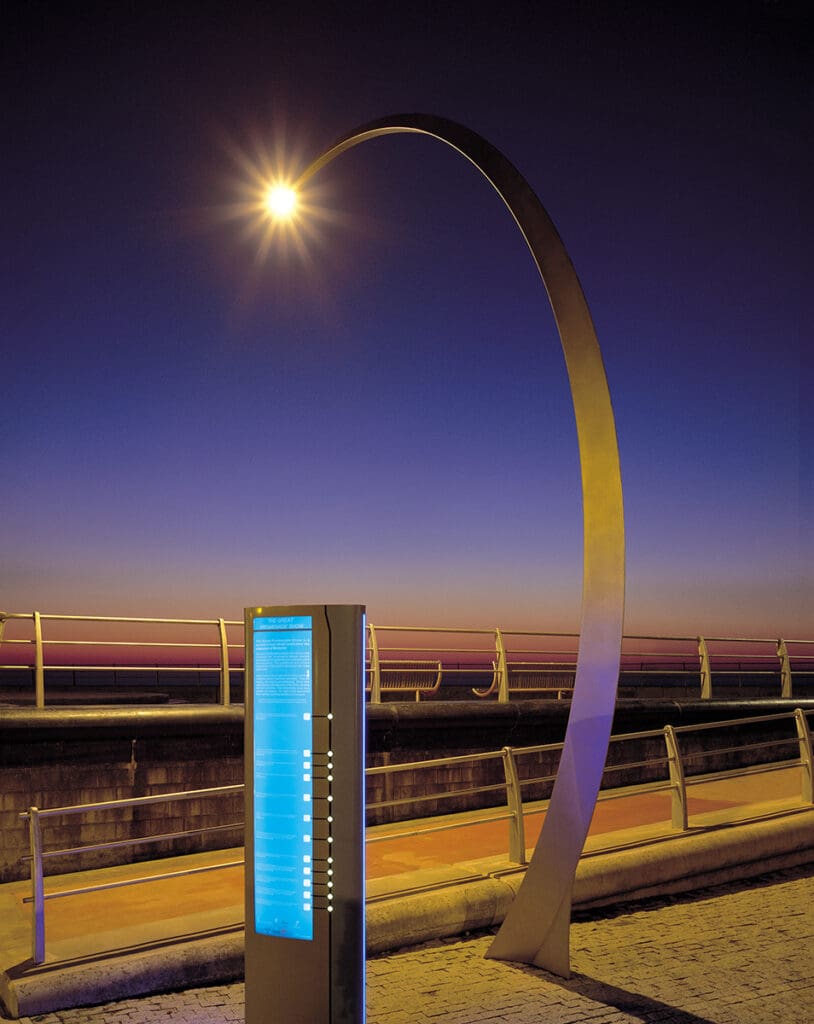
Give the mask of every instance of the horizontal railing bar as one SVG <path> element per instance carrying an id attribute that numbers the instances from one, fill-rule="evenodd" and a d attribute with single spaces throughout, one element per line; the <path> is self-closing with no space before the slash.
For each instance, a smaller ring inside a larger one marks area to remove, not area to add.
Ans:
<path id="1" fill-rule="evenodd" d="M 169 618 L 134 616 L 75 615 L 40 613 L 40 621 L 108 622 L 113 623 L 187 625 L 219 625 L 220 619 Z M 494 635 L 495 628 L 409 626 L 402 625 L 381 625 L 374 627 L 379 631 L 396 631 L 422 633 L 436 633 L 470 635 Z M 625 634 L 622 640 L 652 640 L 662 642 L 696 643 L 698 636 L 664 635 L 660 634 Z M 501 629 L 503 636 L 526 636 L 579 638 L 579 632 L 562 631 L 515 630 Z M 777 637 L 708 637 L 704 639 L 708 643 L 733 643 L 776 644 Z M 34 621 L 34 613 L 5 613 L 0 616 L 3 621 L 20 620 Z M 814 639 L 784 638 L 786 644 L 814 645 Z M 244 625 L 243 620 L 223 620 L 226 626 L 240 627 Z"/>
<path id="2" fill-rule="evenodd" d="M 465 628 L 404 626 L 392 625 L 375 625 L 376 631 L 397 631 L 439 633 L 491 635 L 495 635 L 495 629 L 479 629 Z M 516 630 L 501 629 L 502 636 L 551 637 L 577 639 L 581 636 L 578 632 L 564 631 Z M 690 643 L 697 643 L 697 637 L 626 634 L 623 639 L 653 640 L 660 641 L 676 641 Z"/>
<path id="3" fill-rule="evenodd" d="M 547 661 L 531 662 L 527 662 L 507 661 L 507 666 L 510 671 L 514 671 L 521 674 L 534 672 L 539 669 L 556 668 L 576 669 L 576 662 L 570 662 Z"/>
<path id="4" fill-rule="evenodd" d="M 167 672 L 188 673 L 219 672 L 221 668 L 217 665 L 185 666 L 171 665 L 77 665 L 45 664 L 43 667 L 45 671 L 78 671 L 87 672 L 91 671 L 122 672 Z M 242 666 L 230 666 L 230 671 L 246 671 Z M 33 668 L 33 666 L 12 666 L 18 668 Z"/>
<path id="5" fill-rule="evenodd" d="M 551 647 L 547 646 L 543 648 L 539 647 L 517 647 L 507 648 L 506 655 L 508 657 L 515 654 L 576 654 L 576 647 Z"/>
<path id="6" fill-rule="evenodd" d="M 698 640 L 698 636 L 672 636 L 656 634 L 624 634 L 623 640 L 643 640 L 668 641 L 676 641 L 696 644 Z"/>
<path id="7" fill-rule="evenodd" d="M 435 767 L 451 765 L 469 762 L 501 758 L 503 754 L 499 751 L 492 751 L 473 754 L 455 755 L 445 758 L 439 758 L 417 762 L 410 762 L 368 767 L 364 769 L 365 776 L 377 775 L 410 770 L 414 770 L 425 767 Z"/>
<path id="8" fill-rule="evenodd" d="M 384 668 L 388 666 L 416 665 L 425 666 L 431 665 L 437 667 L 439 663 L 439 659 L 435 658 L 422 658 L 418 659 L 408 658 L 394 658 L 390 659 L 384 659 L 380 660 L 380 667 Z"/>
<path id="9" fill-rule="evenodd" d="M 435 663 L 436 671 L 440 670 L 444 674 L 449 674 L 454 673 L 458 674 L 492 672 L 495 670 L 491 660 L 476 663 L 464 664 L 459 662 L 453 663 L 445 663 L 438 658 Z M 381 672 L 388 670 L 388 665 L 394 663 L 396 659 L 388 659 L 382 664 L 380 663 Z M 373 671 L 370 662 L 366 662 L 365 671 Z M 406 659 L 401 663 L 406 663 Z M 431 659 L 425 659 L 426 662 Z M 398 670 L 398 668 L 389 670 Z"/>
<path id="10" fill-rule="evenodd" d="M 171 833 L 141 837 L 130 839 L 112 841 L 91 846 L 85 846 L 53 851 L 44 851 L 41 855 L 43 860 L 60 856 L 65 856 L 138 845 L 189 837 L 215 831 L 226 831 L 244 828 L 244 822 L 239 822 L 223 825 L 217 825 Z M 30 854 L 20 858 L 25 861 L 31 860 Z"/>
<path id="11" fill-rule="evenodd" d="M 423 794 L 372 803 L 366 803 L 366 810 L 375 810 L 440 799 L 462 796 L 473 795 L 500 790 L 506 790 L 506 781 L 477 787 L 471 787 L 455 790 L 434 792 L 430 794 Z"/>
<path id="12" fill-rule="evenodd" d="M 524 747 L 518 747 L 512 748 L 513 754 L 519 756 L 536 753 L 552 752 L 557 750 L 562 751 L 564 744 L 562 741 L 555 743 L 542 744 Z"/>
<path id="13" fill-rule="evenodd" d="M 804 763 L 799 759 L 789 761 L 768 763 L 768 764 L 721 770 L 717 772 L 685 776 L 686 786 L 695 785 L 748 775 L 798 768 Z"/>
<path id="14" fill-rule="evenodd" d="M 221 670 L 217 664 L 196 666 L 143 664 L 87 665 L 73 664 L 44 664 L 44 670 L 71 671 L 201 672 L 216 672 Z M 698 668 L 648 668 L 621 665 L 619 675 L 698 675 Z M 712 666 L 712 675 L 766 676 L 779 674 L 779 669 L 774 671 L 754 668 L 730 669 L 719 669 Z M 493 672 L 492 665 L 446 666 L 442 665 L 443 675 Z M 576 668 L 576 663 L 539 662 L 541 668 L 560 668 L 572 673 Z M 2 670 L 30 670 L 34 668 L 33 663 L 0 665 Z M 518 663 L 508 662 L 509 671 L 524 674 L 523 669 L 515 668 Z M 229 665 L 230 672 L 243 672 L 246 668 L 241 665 Z M 814 674 L 814 669 L 793 671 L 795 676 Z M 219 645 L 159 645 L 154 646 L 216 647 Z M 382 672 L 399 670 L 383 665 Z"/>
<path id="15" fill-rule="evenodd" d="M 697 655 L 692 652 L 642 651 L 637 651 L 623 650 L 621 654 L 621 658 L 633 658 L 644 657 L 662 660 L 674 659 L 677 660 L 689 660 L 693 657 L 697 659 Z"/>
<path id="16" fill-rule="evenodd" d="M 426 667 L 406 666 L 396 668 L 392 668 L 380 667 L 380 674 L 385 675 L 401 675 L 406 674 L 412 677 L 420 675 L 426 675 L 437 676 L 439 671 L 438 667 Z"/>
<path id="17" fill-rule="evenodd" d="M 631 667 L 620 667 L 620 675 L 630 674 L 633 675 L 689 675 L 698 677 L 699 673 L 698 667 L 690 669 L 667 667 L 660 669 L 648 669 Z"/>
<path id="18" fill-rule="evenodd" d="M 141 641 L 88 640 L 42 639 L 43 646 L 75 646 L 126 647 L 133 647 L 138 648 L 142 647 L 181 648 L 220 648 L 220 644 L 207 642 Z"/>
<path id="19" fill-rule="evenodd" d="M 136 797 L 78 805 L 37 810 L 40 818 L 75 813 L 88 812 L 132 806 L 139 806 L 156 803 L 189 800 L 224 794 L 241 792 L 245 789 L 243 783 L 190 791 L 175 792 Z M 30 819 L 30 812 L 20 812 L 18 816 L 22 819 Z"/>
<path id="20" fill-rule="evenodd" d="M 525 779 L 519 779 L 518 783 L 520 787 L 551 782 L 555 781 L 557 776 L 554 774 L 540 777 L 536 777 Z"/>
<path id="21" fill-rule="evenodd" d="M 401 648 L 385 648 L 379 647 L 380 653 L 388 654 L 392 655 L 397 653 L 412 654 L 425 654 L 429 656 L 433 654 L 439 655 L 446 654 L 452 654 L 469 655 L 478 654 L 489 655 L 495 657 L 495 653 L 493 649 L 453 648 L 444 647 L 422 648 L 413 648 L 409 649 Z M 435 660 L 439 660 L 437 656 Z"/>
<path id="22" fill-rule="evenodd" d="M 214 625 L 219 625 L 220 619 L 193 619 L 114 616 L 75 615 L 40 613 L 40 620 L 57 621 L 106 622 L 131 623 L 164 624 Z M 3 619 L 33 620 L 33 613 L 7 613 L 2 615 Z M 244 626 L 243 620 L 224 620 L 226 625 L 239 626 Z"/>
<path id="23" fill-rule="evenodd" d="M 215 870 L 245 866 L 245 860 L 196 867 L 179 871 L 139 877 L 91 886 L 45 893 L 43 899 L 47 900 L 119 888 L 130 885 L 163 880 L 197 874 Z M 33 903 L 33 896 L 23 897 L 22 903 Z"/>
<path id="24" fill-rule="evenodd" d="M 718 721 L 714 722 L 700 723 L 674 727 L 675 732 L 679 732 L 683 733 L 691 731 L 699 731 L 732 726 L 743 725 L 761 724 L 765 722 L 786 719 L 793 721 L 794 716 L 793 712 L 784 712 L 770 715 Z"/>
<path id="25" fill-rule="evenodd" d="M 380 653 L 385 653 L 389 654 L 402 653 L 408 654 L 417 653 L 425 653 L 430 654 L 434 652 L 453 653 L 482 654 L 489 654 L 494 655 L 496 650 L 492 647 L 488 648 L 463 647 L 459 648 L 437 647 L 438 646 L 429 647 L 395 647 L 379 646 Z"/>
<path id="26" fill-rule="evenodd" d="M 765 741 L 721 748 L 714 748 L 709 750 L 689 752 L 682 751 L 682 760 L 686 760 L 707 757 L 729 753 L 738 753 L 744 751 L 767 749 L 771 747 L 792 745 L 797 745 L 799 741 L 796 737 L 789 737 L 789 738 Z"/>
<path id="27" fill-rule="evenodd" d="M 614 735 L 610 737 L 610 742 L 620 742 L 652 738 L 663 737 L 664 733 L 664 729 L 653 729 Z"/>
<path id="28" fill-rule="evenodd" d="M 468 665 L 453 664 L 445 665 L 441 662 L 440 669 L 443 675 L 456 674 L 490 673 L 494 672 L 494 668 L 491 663 L 483 663 Z M 382 672 L 387 671 L 398 671 L 398 669 L 388 669 L 387 664 L 380 666 Z M 365 671 L 372 672 L 372 667 L 368 664 Z M 439 671 L 439 667 L 436 663 L 436 672 Z"/>
<path id="29" fill-rule="evenodd" d="M 714 642 L 714 643 L 723 642 L 752 643 L 767 643 L 776 644 L 778 637 L 769 638 L 747 637 L 715 637 L 705 636 L 704 638 L 707 643 Z"/>
<path id="30" fill-rule="evenodd" d="M 553 684 L 551 685 L 524 685 L 509 687 L 510 692 L 515 693 L 573 693 L 573 685 L 564 684 L 560 685 Z"/>
<path id="31" fill-rule="evenodd" d="M 572 632 L 548 631 L 513 630 L 500 629 L 503 636 L 534 636 L 547 637 L 570 638 L 579 638 L 580 634 Z"/>
<path id="32" fill-rule="evenodd" d="M 388 631 L 419 632 L 453 634 L 470 635 L 495 635 L 495 628 L 463 628 L 441 627 L 407 626 L 397 625 L 375 625 L 376 632 Z"/>
<path id="33" fill-rule="evenodd" d="M 658 780 L 648 783 L 643 783 L 631 786 L 600 789 L 597 800 L 607 800 L 619 799 L 627 796 L 632 796 L 648 794 L 652 792 L 662 792 L 671 790 L 675 786 L 668 780 Z"/>
<path id="34" fill-rule="evenodd" d="M 779 667 L 774 670 L 755 668 L 732 668 L 724 669 L 711 666 L 711 672 L 712 676 L 734 675 L 741 676 L 757 676 L 778 675 L 780 671 Z"/>
<path id="35" fill-rule="evenodd" d="M 668 764 L 670 759 L 666 756 L 633 762 L 628 762 L 616 765 L 606 765 L 603 770 L 603 773 L 621 771 L 628 769 L 653 766 L 661 764 Z"/>
<path id="36" fill-rule="evenodd" d="M 199 665 L 195 666 L 185 665 L 75 665 L 43 665 L 44 672 L 143 672 L 147 673 L 166 672 L 220 672 L 220 665 Z M 17 665 L 0 665 L 0 669 L 6 669 L 10 671 L 22 671 L 33 672 L 35 667 L 33 663 L 24 663 Z M 244 672 L 247 670 L 241 665 L 229 665 L 229 672 Z"/>
<path id="37" fill-rule="evenodd" d="M 735 660 L 747 662 L 748 661 L 772 661 L 777 662 L 779 656 L 775 653 L 761 653 L 757 652 L 745 653 L 727 653 L 718 654 L 714 656 L 716 661 L 722 661 Z"/>

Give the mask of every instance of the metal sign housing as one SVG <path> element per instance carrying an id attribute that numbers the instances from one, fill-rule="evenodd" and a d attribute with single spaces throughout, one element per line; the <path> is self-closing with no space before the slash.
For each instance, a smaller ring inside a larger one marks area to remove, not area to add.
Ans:
<path id="1" fill-rule="evenodd" d="M 246 1024 L 361 1024 L 364 1020 L 364 719 L 363 654 L 364 608 L 354 604 L 246 608 L 245 615 L 246 661 L 245 716 L 246 824 Z"/>

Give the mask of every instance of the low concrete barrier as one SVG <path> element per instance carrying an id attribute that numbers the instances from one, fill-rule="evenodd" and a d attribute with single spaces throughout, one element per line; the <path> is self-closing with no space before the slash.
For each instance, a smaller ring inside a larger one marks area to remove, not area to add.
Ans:
<path id="1" fill-rule="evenodd" d="M 687 833 L 622 849 L 584 855 L 579 865 L 574 893 L 574 909 L 584 909 L 688 891 L 806 863 L 814 863 L 814 807 L 770 818 Z M 70 962 L 47 963 L 39 967 L 23 964 L 0 975 L 0 1000 L 11 1018 L 205 984 L 224 984 L 243 977 L 243 931 L 233 929 L 207 934 L 191 940 L 177 939 L 116 954 L 107 953 Z M 522 869 L 507 870 L 505 861 L 479 861 L 483 876 L 472 878 L 474 862 L 465 864 L 470 881 L 367 904 L 367 953 L 371 956 L 414 944 L 500 925 L 523 877 Z"/>

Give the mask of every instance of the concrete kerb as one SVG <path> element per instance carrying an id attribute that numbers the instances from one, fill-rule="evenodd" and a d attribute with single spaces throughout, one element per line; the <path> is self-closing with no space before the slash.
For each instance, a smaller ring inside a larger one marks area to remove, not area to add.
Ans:
<path id="1" fill-rule="evenodd" d="M 694 889 L 814 861 L 814 807 L 782 815 L 635 844 L 628 848 L 587 854 L 579 864 L 574 894 L 575 908 L 590 908 Z M 205 984 L 227 983 L 243 976 L 243 931 L 232 930 L 40 966 L 22 964 L 0 976 L 0 994 L 6 1013 L 12 1018 Z M 454 936 L 500 924 L 523 878 L 522 869 L 507 869 L 505 860 L 492 859 L 466 863 L 467 881 L 369 903 L 367 910 L 367 952 L 373 955 L 433 939 Z"/>
<path id="2" fill-rule="evenodd" d="M 588 909 L 661 895 L 683 892 L 814 861 L 814 809 L 802 809 L 796 813 L 714 829 L 686 833 L 664 840 L 639 844 L 627 849 L 600 852 L 582 857 L 577 871 L 573 900 L 574 908 Z M 465 883 L 450 889 L 411 895 L 367 906 L 367 948 L 369 954 L 384 953 L 392 949 L 499 925 L 523 879 L 523 869 L 506 869 L 504 864 L 481 881 Z"/>
<path id="3" fill-rule="evenodd" d="M 797 812 L 785 813 L 776 817 L 684 833 L 665 841 L 609 852 L 602 856 L 586 857 L 581 861 L 576 879 L 574 905 L 586 909 L 673 893 L 692 891 L 710 885 L 741 879 L 814 861 L 814 808 L 800 808 Z"/>
<path id="4" fill-rule="evenodd" d="M 187 939 L 81 959 L 40 965 L 23 964 L 0 976 L 0 997 L 7 1013 L 12 1019 L 64 1009 L 198 986 L 231 982 L 243 978 L 243 931 L 241 927 L 230 932 Z"/>

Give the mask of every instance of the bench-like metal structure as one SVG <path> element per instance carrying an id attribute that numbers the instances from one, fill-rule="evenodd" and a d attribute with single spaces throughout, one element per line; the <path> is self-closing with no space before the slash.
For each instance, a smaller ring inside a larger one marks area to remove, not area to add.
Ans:
<path id="1" fill-rule="evenodd" d="M 442 681 L 443 671 L 441 660 L 416 660 L 412 659 L 378 660 L 378 693 L 414 693 L 416 702 L 420 701 L 422 695 L 429 696 L 436 693 L 439 689 Z M 369 664 L 366 668 L 366 693 L 372 696 L 375 686 L 372 668 Z"/>
<path id="2" fill-rule="evenodd" d="M 571 664 L 556 662 L 511 662 L 506 664 L 507 694 L 554 693 L 558 700 L 573 692 L 575 667 Z M 493 678 L 488 688 L 472 688 L 472 692 L 476 697 L 484 698 L 500 693 L 501 673 L 498 663 L 493 662 Z"/>

